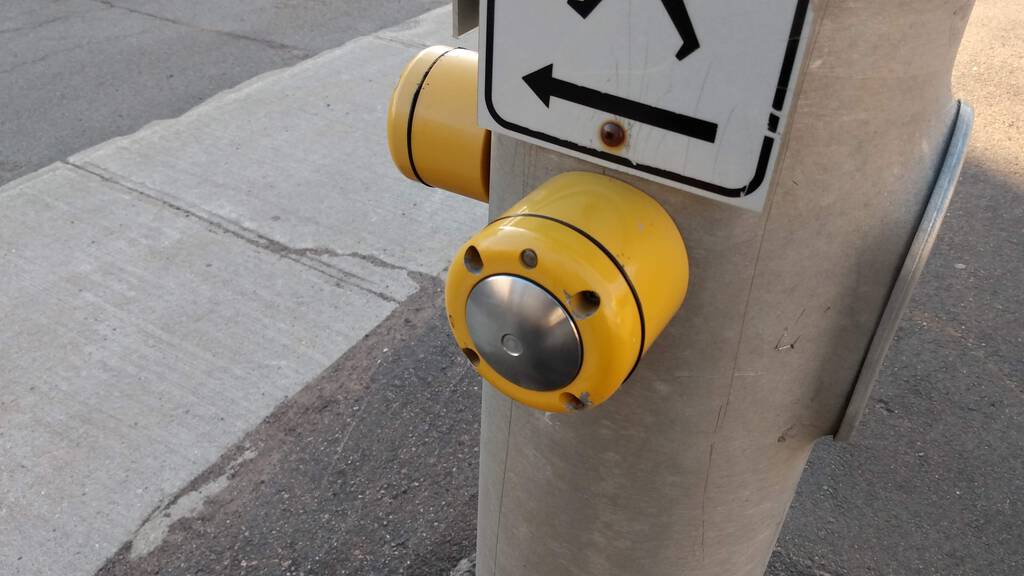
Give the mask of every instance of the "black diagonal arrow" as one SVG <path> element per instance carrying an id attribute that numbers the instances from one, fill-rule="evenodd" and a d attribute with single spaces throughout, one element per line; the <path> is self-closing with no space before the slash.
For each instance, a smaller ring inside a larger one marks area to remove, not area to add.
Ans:
<path id="1" fill-rule="evenodd" d="M 553 76 L 553 63 L 523 77 L 525 82 L 546 106 L 550 106 L 550 99 L 553 97 L 664 129 L 713 144 L 716 140 L 718 125 L 714 123 L 640 103 L 568 82 Z"/>
<path id="2" fill-rule="evenodd" d="M 683 41 L 683 45 L 676 55 L 677 59 L 681 61 L 698 49 L 700 45 L 686 6 L 683 0 L 662 0 L 664 6 Z"/>
<path id="3" fill-rule="evenodd" d="M 700 45 L 697 35 L 685 4 L 684 0 L 661 0 L 684 44 L 676 54 L 677 59 L 681 61 L 698 49 Z M 567 0 L 569 6 L 585 19 L 601 4 L 603 0 Z"/>
<path id="4" fill-rule="evenodd" d="M 577 12 L 582 18 L 586 19 L 598 6 L 603 0 L 568 0 L 569 6 Z"/>

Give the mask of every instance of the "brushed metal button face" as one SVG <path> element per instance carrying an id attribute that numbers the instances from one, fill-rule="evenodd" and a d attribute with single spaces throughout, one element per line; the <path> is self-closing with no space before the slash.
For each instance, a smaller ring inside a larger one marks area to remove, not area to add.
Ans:
<path id="1" fill-rule="evenodd" d="M 563 388 L 571 383 L 579 372 L 582 362 L 583 349 L 575 323 L 563 305 L 547 291 L 531 281 L 512 275 L 495 275 L 482 280 L 471 291 L 465 308 L 469 333 L 480 356 L 504 378 L 521 387 L 537 391 L 551 391 Z"/>

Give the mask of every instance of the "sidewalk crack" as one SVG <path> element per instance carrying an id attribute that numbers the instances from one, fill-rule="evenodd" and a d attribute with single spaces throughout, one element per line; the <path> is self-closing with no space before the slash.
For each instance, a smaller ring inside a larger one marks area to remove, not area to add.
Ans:
<path id="1" fill-rule="evenodd" d="M 130 33 L 115 35 L 86 41 L 52 51 L 31 60 L 18 63 L 8 68 L 0 69 L 0 75 L 6 75 L 22 68 L 34 65 L 45 61 L 57 55 L 78 51 L 88 46 L 109 42 L 123 40 L 139 36 L 148 32 L 151 29 L 147 28 Z"/>
<path id="2" fill-rule="evenodd" d="M 311 57 L 316 53 L 305 49 L 272 40 L 220 29 L 207 28 L 183 21 L 138 9 L 117 4 L 111 0 L 91 0 L 110 9 L 120 10 L 174 25 L 190 28 L 199 31 L 226 36 L 234 39 L 257 43 L 271 49 L 285 51 L 304 59 Z"/>
<path id="3" fill-rule="evenodd" d="M 99 179 L 149 199 L 186 216 L 200 221 L 217 231 L 234 237 L 258 249 L 272 253 L 280 257 L 285 258 L 328 277 L 341 285 L 349 286 L 370 294 L 384 301 L 394 304 L 400 304 L 401 300 L 371 287 L 375 282 L 322 260 L 322 256 L 346 256 L 329 247 L 296 248 L 236 223 L 227 223 L 213 215 L 208 215 L 171 202 L 161 197 L 84 165 L 65 160 L 61 163 L 74 169 L 83 171 Z M 383 260 L 375 259 L 385 264 Z"/>
<path id="4" fill-rule="evenodd" d="M 10 34 L 40 29 L 46 26 L 90 13 L 89 11 L 84 12 L 77 12 L 69 14 L 65 14 L 49 18 L 30 24 L 8 28 L 4 28 L 0 29 L 0 35 Z"/>

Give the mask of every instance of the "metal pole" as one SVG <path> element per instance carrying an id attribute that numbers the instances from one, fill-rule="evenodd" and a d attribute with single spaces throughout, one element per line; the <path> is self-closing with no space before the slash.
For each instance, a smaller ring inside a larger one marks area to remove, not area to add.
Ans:
<path id="1" fill-rule="evenodd" d="M 762 213 L 750 212 L 682 193 L 498 135 L 493 136 L 490 208 L 493 218 L 550 177 L 571 170 L 599 171 L 624 180 L 653 196 L 672 214 L 685 239 L 691 262 L 690 288 L 685 305 L 613 400 L 589 412 L 551 415 L 516 404 L 485 384 L 482 424 L 477 574 L 509 576 L 754 576 L 763 574 L 813 442 L 838 430 L 875 333 L 935 184 L 959 108 L 950 91 L 951 69 L 973 1 L 923 0 L 850 2 L 814 0 L 812 39 L 775 186 Z"/>

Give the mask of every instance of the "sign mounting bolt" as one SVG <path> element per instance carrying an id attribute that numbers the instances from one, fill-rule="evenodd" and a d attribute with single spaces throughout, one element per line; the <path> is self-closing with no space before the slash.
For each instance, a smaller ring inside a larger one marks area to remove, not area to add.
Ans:
<path id="1" fill-rule="evenodd" d="M 600 127 L 600 136 L 603 143 L 607 146 L 613 148 L 621 147 L 626 142 L 626 131 L 618 122 L 612 121 L 607 121 Z"/>

